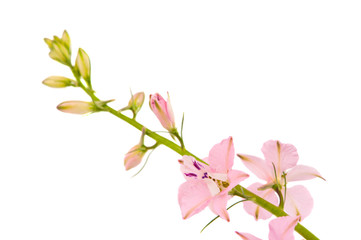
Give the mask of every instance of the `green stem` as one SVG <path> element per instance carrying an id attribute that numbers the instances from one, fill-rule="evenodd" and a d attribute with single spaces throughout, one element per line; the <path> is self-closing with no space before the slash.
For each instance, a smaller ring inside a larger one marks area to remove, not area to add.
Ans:
<path id="1" fill-rule="evenodd" d="M 232 189 L 229 193 L 231 195 L 235 196 L 239 196 L 243 198 L 245 198 L 253 202 L 259 206 L 265 209 L 277 217 L 285 216 L 289 215 L 281 209 L 282 208 L 276 206 L 255 194 L 251 192 L 245 188 L 239 185 L 238 185 Z M 320 240 L 317 237 L 302 225 L 298 223 L 295 228 L 296 233 L 297 232 L 303 237 L 307 240 Z"/>
<path id="2" fill-rule="evenodd" d="M 240 185 L 238 185 L 229 192 L 230 195 L 236 195 L 247 199 L 252 201 L 256 204 L 270 212 L 277 217 L 282 216 L 287 216 L 287 214 L 280 208 L 274 205 L 253 193 L 248 190 Z M 182 147 L 169 140 L 146 128 L 145 134 L 154 139 L 158 143 L 168 147 L 182 156 L 185 155 L 193 156 L 196 160 L 201 162 L 207 164 L 199 158 Z M 112 108 L 105 104 L 102 110 L 106 111 L 123 120 L 139 130 L 142 131 L 144 126 L 135 120 L 128 117 L 124 115 L 120 112 Z M 100 99 L 96 97 L 93 90 L 88 88 L 84 86 L 80 80 L 80 77 L 75 70 L 74 67 L 70 67 L 79 85 L 90 97 L 94 103 L 100 101 Z M 307 240 L 320 240 L 314 235 L 307 229 L 300 224 L 296 224 L 295 231 L 297 232 Z M 181 145 L 183 145 L 181 140 Z"/>

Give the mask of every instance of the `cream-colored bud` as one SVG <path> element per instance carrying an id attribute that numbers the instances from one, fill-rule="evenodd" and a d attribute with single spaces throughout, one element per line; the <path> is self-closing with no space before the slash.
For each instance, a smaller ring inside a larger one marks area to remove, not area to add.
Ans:
<path id="1" fill-rule="evenodd" d="M 144 102 L 145 96 L 144 92 L 139 92 L 135 94 L 134 94 L 130 100 L 128 104 L 134 113 L 135 114 L 137 114 L 141 108 Z"/>
<path id="2" fill-rule="evenodd" d="M 65 30 L 61 38 L 54 36 L 53 40 L 46 38 L 44 38 L 45 43 L 47 44 L 50 50 L 49 55 L 51 58 L 63 64 L 70 66 L 71 64 L 71 55 L 70 42 L 70 38 L 67 32 Z"/>
<path id="3" fill-rule="evenodd" d="M 41 83 L 50 87 L 57 88 L 62 88 L 70 86 L 76 86 L 76 82 L 73 80 L 65 77 L 59 76 L 51 76 L 47 78 Z"/>
<path id="4" fill-rule="evenodd" d="M 74 101 L 65 101 L 58 105 L 57 108 L 59 110 L 66 113 L 79 114 L 85 114 L 95 112 L 97 108 L 96 107 L 92 102 Z"/>
<path id="5" fill-rule="evenodd" d="M 45 43 L 48 45 L 49 49 L 52 49 L 53 41 L 51 39 L 45 38 L 44 39 Z"/>
<path id="6" fill-rule="evenodd" d="M 65 30 L 64 30 L 61 40 L 62 40 L 64 44 L 67 48 L 68 49 L 70 50 L 71 40 L 70 42 L 70 37 L 67 31 Z"/>
<path id="7" fill-rule="evenodd" d="M 77 54 L 75 65 L 81 75 L 85 81 L 90 82 L 90 61 L 89 57 L 85 51 L 83 49 L 79 48 L 78 55 Z"/>

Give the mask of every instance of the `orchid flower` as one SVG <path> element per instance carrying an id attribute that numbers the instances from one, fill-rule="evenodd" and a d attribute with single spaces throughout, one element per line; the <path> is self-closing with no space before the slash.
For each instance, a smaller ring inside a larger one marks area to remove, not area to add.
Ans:
<path id="1" fill-rule="evenodd" d="M 278 200 L 275 193 L 276 191 L 280 199 L 280 207 L 283 207 L 288 214 L 296 216 L 301 216 L 300 220 L 303 219 L 310 214 L 313 206 L 313 200 L 310 194 L 306 188 L 300 185 L 285 189 L 287 184 L 292 181 L 306 180 L 318 177 L 323 179 L 318 171 L 311 167 L 297 164 L 299 157 L 296 148 L 290 144 L 284 144 L 278 141 L 271 140 L 264 143 L 262 150 L 265 160 L 250 155 L 238 154 L 236 155 L 241 158 L 245 166 L 261 179 L 266 181 L 266 184 L 256 183 L 251 185 L 248 189 L 258 195 L 264 198 L 274 204 L 277 204 Z M 256 218 L 266 219 L 272 216 L 270 213 L 263 209 L 262 209 L 250 201 L 246 201 L 244 205 L 245 210 Z"/>
<path id="2" fill-rule="evenodd" d="M 294 238 L 293 231 L 299 220 L 299 218 L 297 217 L 290 216 L 287 216 L 283 217 L 279 217 L 269 222 L 269 240 L 294 240 Z M 261 240 L 261 239 L 254 236 L 252 235 L 253 234 L 236 232 L 236 234 L 240 236 L 243 240 Z"/>
<path id="3" fill-rule="evenodd" d="M 227 193 L 241 181 L 248 177 L 248 174 L 237 170 L 232 169 L 235 154 L 232 136 L 215 145 L 212 149 L 211 149 L 207 158 L 203 159 L 209 166 L 196 161 L 194 157 L 185 155 L 180 162 L 181 166 L 181 170 L 186 180 L 179 188 L 178 199 L 183 218 L 186 219 L 201 211 L 207 206 L 216 214 L 229 222 L 229 216 L 226 209 L 227 201 L 232 197 Z"/>

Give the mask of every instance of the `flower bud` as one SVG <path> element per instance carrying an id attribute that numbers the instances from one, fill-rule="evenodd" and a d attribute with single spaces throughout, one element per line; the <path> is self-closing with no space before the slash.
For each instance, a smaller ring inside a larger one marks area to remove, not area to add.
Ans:
<path id="1" fill-rule="evenodd" d="M 142 144 L 137 144 L 129 150 L 124 159 L 124 165 L 126 170 L 128 170 L 137 166 L 138 165 L 139 165 L 147 150 L 146 149 Z"/>
<path id="2" fill-rule="evenodd" d="M 79 48 L 77 58 L 76 56 L 75 67 L 78 69 L 79 73 L 84 80 L 89 83 L 90 83 L 90 61 L 89 57 L 85 51 L 83 49 Z"/>
<path id="3" fill-rule="evenodd" d="M 73 80 L 65 77 L 59 76 L 51 76 L 47 78 L 41 83 L 50 87 L 57 88 L 63 88 L 69 86 L 76 86 L 76 82 Z"/>
<path id="4" fill-rule="evenodd" d="M 157 117 L 164 128 L 168 130 L 170 132 L 174 131 L 176 129 L 175 124 L 174 116 L 171 104 L 170 103 L 170 98 L 168 93 L 168 99 L 169 100 L 165 101 L 160 94 L 157 93 L 153 95 L 150 95 L 150 107 L 151 109 Z"/>
<path id="5" fill-rule="evenodd" d="M 128 104 L 132 110 L 134 114 L 137 114 L 141 108 L 144 102 L 145 95 L 144 92 L 139 92 L 135 94 L 134 94 L 130 100 Z"/>
<path id="6" fill-rule="evenodd" d="M 57 109 L 63 112 L 68 113 L 79 114 L 83 114 L 95 112 L 97 111 L 97 107 L 91 102 L 77 101 L 66 101 L 64 102 L 63 102 L 57 106 Z"/>
<path id="7" fill-rule="evenodd" d="M 70 38 L 66 30 L 63 33 L 62 38 L 56 37 L 55 35 L 53 40 L 47 38 L 43 39 L 48 46 L 50 50 L 49 55 L 51 58 L 59 62 L 68 66 L 71 66 L 71 53 L 70 42 Z"/>
<path id="8" fill-rule="evenodd" d="M 132 93 L 131 99 L 129 101 L 128 105 L 120 110 L 121 111 L 127 110 L 131 110 L 133 113 L 135 117 L 138 112 L 139 112 L 144 102 L 145 95 L 144 92 L 139 92 L 133 95 Z"/>

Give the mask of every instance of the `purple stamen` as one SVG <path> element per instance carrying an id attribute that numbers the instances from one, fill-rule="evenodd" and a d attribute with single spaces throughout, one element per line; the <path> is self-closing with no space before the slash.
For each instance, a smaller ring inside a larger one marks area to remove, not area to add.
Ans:
<path id="1" fill-rule="evenodd" d="M 193 161 L 193 164 L 196 169 L 197 167 L 197 170 L 200 170 L 202 166 L 196 161 Z"/>
<path id="2" fill-rule="evenodd" d="M 196 177 L 198 176 L 194 173 L 183 173 L 188 177 Z"/>
<path id="3" fill-rule="evenodd" d="M 202 179 L 207 178 L 208 178 L 208 175 L 206 171 L 202 177 Z"/>

